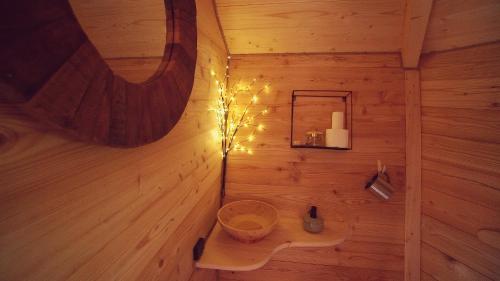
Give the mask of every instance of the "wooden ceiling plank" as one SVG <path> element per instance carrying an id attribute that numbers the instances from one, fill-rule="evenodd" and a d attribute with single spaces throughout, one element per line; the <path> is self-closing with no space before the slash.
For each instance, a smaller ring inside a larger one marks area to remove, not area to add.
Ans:
<path id="1" fill-rule="evenodd" d="M 231 54 L 278 53 L 313 53 L 336 52 L 399 52 L 401 48 L 401 25 L 403 18 L 402 0 L 319 1 L 273 1 L 231 1 L 217 0 L 217 6 L 224 32 Z"/>
<path id="2" fill-rule="evenodd" d="M 430 19 L 423 48 L 423 53 L 427 53 L 448 50 L 493 42 L 500 40 L 500 10 L 500 1 L 496 0 L 463 0 L 459 1 L 453 0 L 435 0 L 433 6 L 431 19 Z"/>

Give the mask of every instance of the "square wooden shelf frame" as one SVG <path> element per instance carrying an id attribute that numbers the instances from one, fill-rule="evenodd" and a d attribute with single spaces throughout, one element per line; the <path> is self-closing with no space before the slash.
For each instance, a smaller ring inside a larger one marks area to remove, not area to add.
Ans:
<path id="1" fill-rule="evenodd" d="M 292 90 L 292 97 L 291 122 L 290 145 L 291 148 L 308 148 L 317 149 L 340 150 L 352 150 L 353 145 L 352 142 L 352 99 L 352 91 L 330 90 Z M 343 100 L 345 107 L 345 116 L 347 127 L 346 127 L 349 131 L 349 147 L 347 148 L 334 147 L 320 146 L 316 146 L 301 144 L 299 145 L 293 144 L 294 140 L 293 138 L 294 134 L 294 124 L 295 106 L 297 97 L 310 98 L 323 98 L 327 97 L 336 98 L 340 98 Z"/>

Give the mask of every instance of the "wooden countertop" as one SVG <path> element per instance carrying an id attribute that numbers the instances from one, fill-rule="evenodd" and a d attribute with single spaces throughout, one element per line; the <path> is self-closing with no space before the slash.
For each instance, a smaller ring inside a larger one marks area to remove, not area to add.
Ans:
<path id="1" fill-rule="evenodd" d="M 325 221 L 325 228 L 320 234 L 312 234 L 303 230 L 302 225 L 302 218 L 281 217 L 276 229 L 264 239 L 254 243 L 246 244 L 232 239 L 222 228 L 219 223 L 216 224 L 206 243 L 204 251 L 200 260 L 196 263 L 196 267 L 201 268 L 234 271 L 248 271 L 257 269 L 265 265 L 272 257 L 277 252 L 283 249 L 293 247 L 328 247 L 337 245 L 343 242 L 350 234 L 351 230 L 346 222 L 332 221 Z"/>

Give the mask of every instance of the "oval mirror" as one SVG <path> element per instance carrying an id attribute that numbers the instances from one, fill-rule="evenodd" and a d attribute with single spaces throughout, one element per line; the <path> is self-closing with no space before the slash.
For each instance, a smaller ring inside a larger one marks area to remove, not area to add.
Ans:
<path id="1" fill-rule="evenodd" d="M 20 103 L 26 112 L 46 122 L 59 127 L 83 140 L 112 146 L 131 147 L 143 145 L 159 139 L 167 134 L 179 120 L 187 104 L 193 85 L 197 54 L 196 0 L 69 0 L 17 0 L 9 2 L 6 9 L 0 9 L 0 16 L 3 22 L 0 58 L 0 97 L 2 101 Z"/>
<path id="2" fill-rule="evenodd" d="M 121 0 L 69 0 L 73 11 L 85 33 L 114 73 L 122 77 L 129 82 L 138 83 L 146 81 L 156 73 L 162 61 L 167 35 L 167 29 L 166 8 L 163 0 L 143 0 L 139 1 Z"/>

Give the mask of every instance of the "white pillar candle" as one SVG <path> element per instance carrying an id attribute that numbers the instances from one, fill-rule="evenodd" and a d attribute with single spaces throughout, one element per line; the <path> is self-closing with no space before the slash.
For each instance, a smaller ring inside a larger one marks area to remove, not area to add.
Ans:
<path id="1" fill-rule="evenodd" d="M 345 129 L 326 129 L 325 143 L 327 147 L 329 147 L 348 148 L 349 144 L 349 131 Z"/>
<path id="2" fill-rule="evenodd" d="M 344 112 L 332 112 L 332 129 L 344 129 Z"/>

